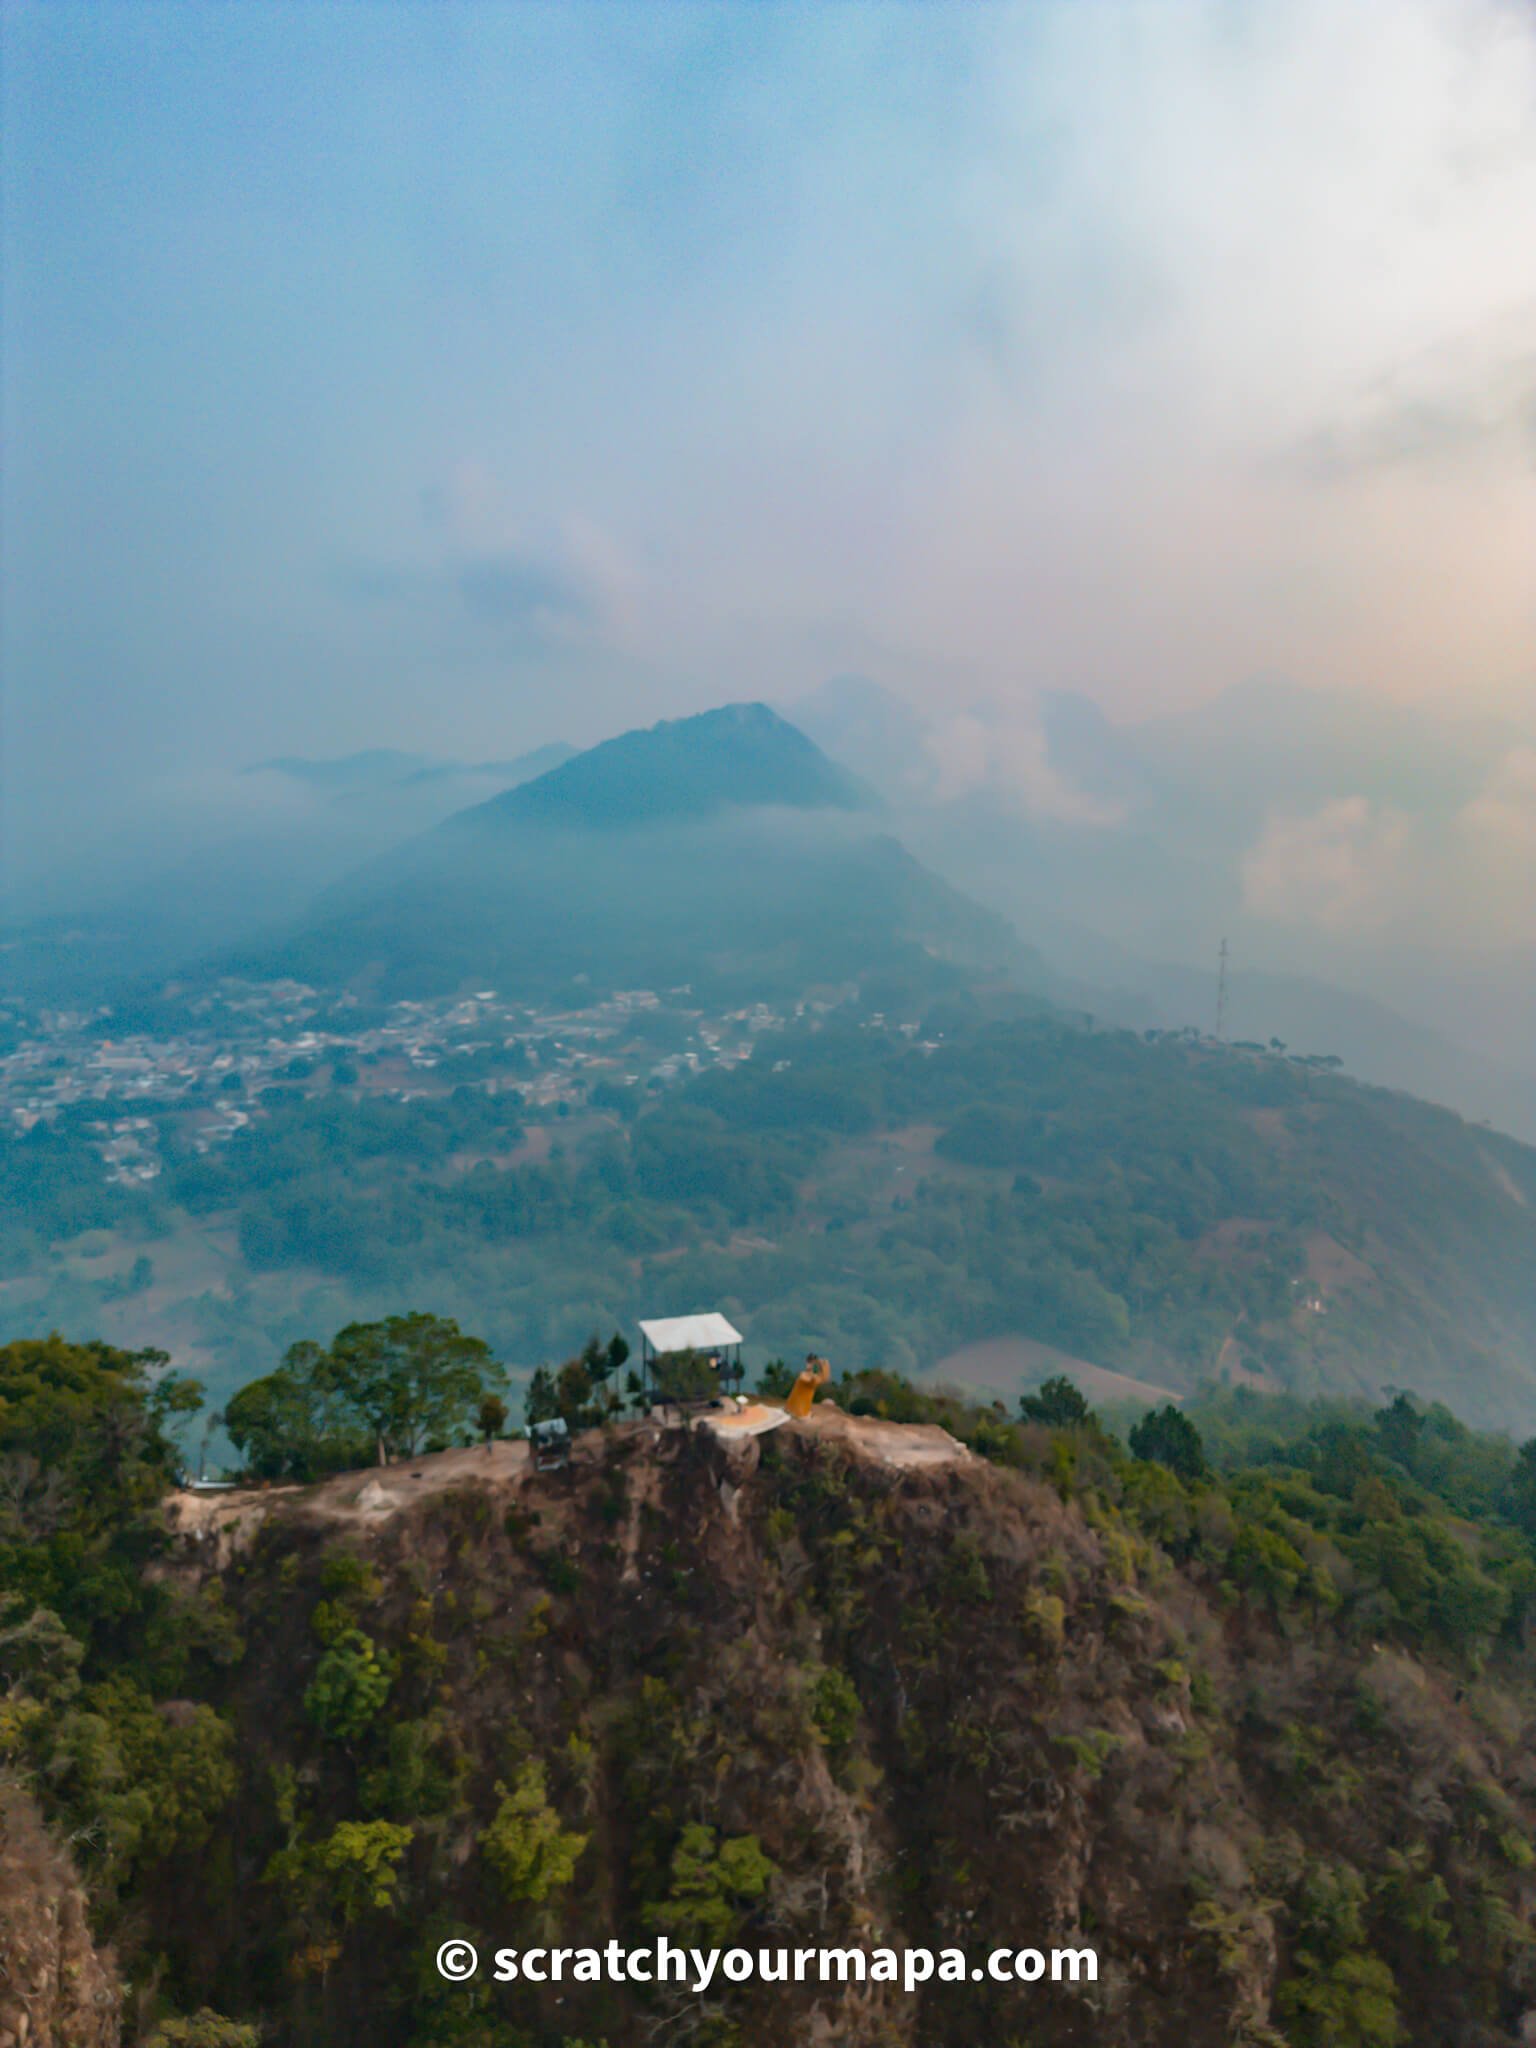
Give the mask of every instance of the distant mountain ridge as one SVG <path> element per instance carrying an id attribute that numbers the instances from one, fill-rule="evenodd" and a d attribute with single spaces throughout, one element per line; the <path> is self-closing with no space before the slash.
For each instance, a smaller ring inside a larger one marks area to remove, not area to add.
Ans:
<path id="1" fill-rule="evenodd" d="M 1360 1077 L 1449 1105 L 1536 1141 L 1536 985 L 1526 952 L 1489 952 L 1472 929 L 1453 945 L 1431 919 L 1410 936 L 1394 926 L 1368 933 L 1285 917 L 1246 896 L 1245 865 L 1272 815 L 1325 816 L 1327 806 L 1364 806 L 1361 818 L 1406 816 L 1427 842 L 1454 832 L 1455 811 L 1484 789 L 1501 758 L 1517 759 L 1536 742 L 1530 723 L 1481 715 L 1441 718 L 1345 692 L 1310 689 L 1274 676 L 1249 679 L 1192 710 L 1117 724 L 1087 695 L 1042 690 L 1033 701 L 1049 788 L 1058 782 L 1083 800 L 1076 808 L 1037 803 L 1009 774 L 1006 725 L 995 726 L 995 746 L 968 745 L 966 787 L 946 795 L 937 768 L 948 712 L 926 713 L 869 678 L 836 677 L 790 708 L 817 740 L 900 803 L 902 838 L 918 858 L 1038 943 L 1056 974 L 1055 998 L 1127 1025 L 1214 1026 L 1216 945 L 1230 936 L 1234 965 L 1227 1025 L 1237 1037 L 1281 1037 L 1302 1050 L 1338 1053 Z M 992 712 L 959 713 L 984 731 Z"/>
<path id="2" fill-rule="evenodd" d="M 539 777 L 571 758 L 578 750 L 566 742 L 550 742 L 511 758 L 479 762 L 447 760 L 389 748 L 366 749 L 331 757 L 279 756 L 252 763 L 241 772 L 247 776 L 275 775 L 317 792 L 346 798 L 452 779 L 473 781 L 498 780 L 509 786 Z"/>
<path id="3" fill-rule="evenodd" d="M 449 820 L 453 828 L 516 824 L 597 828 L 661 822 L 682 823 L 744 808 L 824 809 L 849 812 L 878 808 L 878 798 L 859 779 L 830 760 L 804 733 L 763 704 L 749 701 L 627 732 L 574 756 L 552 770 Z"/>
<path id="4" fill-rule="evenodd" d="M 322 897 L 301 925 L 237 964 L 239 972 L 295 973 L 320 982 L 357 979 L 405 994 L 481 981 L 535 995 L 574 978 L 615 986 L 705 984 L 742 993 L 787 993 L 879 975 L 936 986 L 976 972 L 1037 993 L 1044 983 L 1040 962 L 1003 919 L 951 888 L 880 828 L 880 802 L 869 789 L 768 706 L 748 702 L 660 724 L 603 742 L 532 781 L 464 811 L 358 870 Z"/>

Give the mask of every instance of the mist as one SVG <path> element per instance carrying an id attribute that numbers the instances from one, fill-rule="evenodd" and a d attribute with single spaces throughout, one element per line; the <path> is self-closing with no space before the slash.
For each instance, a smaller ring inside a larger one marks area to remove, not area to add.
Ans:
<path id="1" fill-rule="evenodd" d="M 254 761 L 386 747 L 474 764 L 750 696 L 793 705 L 840 671 L 872 678 L 915 723 L 936 803 L 997 803 L 1048 839 L 1079 921 L 1144 953 L 1204 961 L 1230 925 L 1266 967 L 1346 974 L 1431 1009 L 1444 979 L 1425 951 L 1472 948 L 1490 976 L 1536 936 L 1536 581 L 1536 237 L 1536 23 L 1518 5 L 1285 1 L 1241 10 L 1192 5 L 793 9 L 15 7 L 5 77 L 4 859 L 12 910 L 58 909 L 136 889 L 193 850 L 284 844 L 297 889 L 376 849 L 326 807 L 243 774 Z M 1155 918 L 1127 882 L 1148 844 L 1165 849 Z M 1293 693 L 1255 706 L 1253 677 Z M 390 832 L 433 822 L 401 805 Z"/>

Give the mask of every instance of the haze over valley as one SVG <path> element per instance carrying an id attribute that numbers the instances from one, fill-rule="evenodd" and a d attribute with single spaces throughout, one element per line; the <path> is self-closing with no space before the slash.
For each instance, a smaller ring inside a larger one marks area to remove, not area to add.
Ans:
<path id="1" fill-rule="evenodd" d="M 1536 20 L 1528 0 L 863 0 L 855 7 L 724 0 L 241 0 L 12 0 L 0 20 L 0 429 L 0 2048 L 1530 2048 L 1536 2036 Z"/>
<path id="2" fill-rule="evenodd" d="M 404 1287 L 487 1332 L 522 1375 L 596 1328 L 710 1297 L 743 1322 L 753 1358 L 819 1349 L 940 1379 L 976 1344 L 1020 1345 L 996 1390 L 1009 1398 L 1063 1359 L 1081 1376 L 1182 1397 L 1206 1383 L 1376 1396 L 1389 1386 L 1451 1401 L 1478 1423 L 1536 1427 L 1535 1154 L 1504 1133 L 1363 1082 L 1413 1035 L 1390 1018 L 1350 1081 L 1339 1052 L 1239 1035 L 1243 981 L 1232 977 L 1233 1028 L 1149 1021 L 1180 987 L 1094 988 L 1053 968 L 1006 919 L 947 883 L 894 836 L 913 817 L 942 838 L 955 814 L 883 794 L 766 706 L 749 703 L 619 736 L 450 816 L 347 873 L 289 916 L 80 1009 L 12 999 L 0 1085 L 11 1165 L 2 1331 L 80 1321 L 160 1343 L 221 1391 L 324 1323 L 383 1312 Z M 349 798 L 400 778 L 370 762 L 328 771 Z M 1350 1013 L 1324 990 L 1315 1000 L 1324 1021 Z"/>

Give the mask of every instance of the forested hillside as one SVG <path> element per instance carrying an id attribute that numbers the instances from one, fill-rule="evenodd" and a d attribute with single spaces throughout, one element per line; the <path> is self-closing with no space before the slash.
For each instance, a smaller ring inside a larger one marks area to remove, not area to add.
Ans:
<path id="1" fill-rule="evenodd" d="M 1115 1441 L 1065 1388 L 1037 1397 L 1024 1420 L 934 1399 L 882 1374 L 842 1381 L 808 1421 L 730 1451 L 698 1432 L 629 1424 L 590 1434 L 565 1473 L 530 1474 L 521 1446 L 501 1444 L 290 1491 L 165 1507 L 167 1424 L 189 1400 L 146 1361 L 54 1341 L 0 1351 L 0 1770 L 0 1926 L 18 1963 L 0 1983 L 0 2026 L 14 2025 L 19 1982 L 34 1986 L 35 2041 L 88 1984 L 93 2018 L 53 2037 L 102 2045 L 139 2047 L 630 2048 L 658 2038 L 731 2045 L 834 2037 L 857 2048 L 1034 2041 L 1133 2048 L 1489 2048 L 1515 2042 L 1536 1995 L 1531 1957 L 1536 1486 L 1532 1456 L 1402 1399 L 1379 1411 L 1226 1394 Z M 1099 1953 L 1096 1985 L 830 1987 L 446 1986 L 431 1959 L 450 1933 L 492 1945 L 640 1943 L 663 1931 L 692 1944 L 1011 1947 L 1070 1939 Z M 69 1863 L 87 1889 L 96 1942 L 44 1986 L 34 1968 L 68 1925 Z"/>
<path id="2" fill-rule="evenodd" d="M 905 1029 L 854 1005 L 760 1034 L 751 1058 L 654 1085 L 615 1069 L 552 1106 L 530 1092 L 541 1069 L 510 1053 L 476 1054 L 409 1100 L 379 1101 L 356 1076 L 322 1070 L 252 1097 L 248 1123 L 218 1150 L 197 1150 L 178 1110 L 160 1115 L 162 1173 L 146 1187 L 104 1186 L 83 1118 L 66 1115 L 4 1144 L 5 1333 L 63 1324 L 133 1343 L 147 1335 L 191 1359 L 218 1395 L 270 1368 L 288 1344 L 420 1300 L 482 1332 L 520 1374 L 579 1345 L 590 1332 L 714 1304 L 738 1321 L 756 1358 L 826 1350 L 838 1364 L 932 1374 L 959 1345 L 1011 1334 L 1180 1393 L 1209 1380 L 1312 1392 L 1416 1391 L 1484 1424 L 1536 1429 L 1536 1152 L 1451 1114 L 1282 1056 L 1085 1028 L 1052 1015 L 990 1019 L 974 998 L 953 998 Z M 684 1009 L 646 1013 L 652 1058 L 700 1043 Z"/>
<path id="3" fill-rule="evenodd" d="M 1040 984 L 1041 965 L 1004 919 L 975 903 L 921 863 L 891 834 L 873 794 L 767 706 L 749 702 L 622 734 L 401 844 L 321 895 L 305 915 L 223 963 L 227 970 L 419 996 L 486 982 L 530 998 L 579 979 L 603 990 L 680 984 L 745 1001 L 798 994 L 814 984 L 895 972 L 930 992 L 952 982 L 958 967 Z"/>

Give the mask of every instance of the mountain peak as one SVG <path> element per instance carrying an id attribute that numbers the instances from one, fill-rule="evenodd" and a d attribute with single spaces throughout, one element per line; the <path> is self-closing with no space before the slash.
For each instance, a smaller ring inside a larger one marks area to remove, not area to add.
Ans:
<path id="1" fill-rule="evenodd" d="M 584 829 L 699 820 L 725 811 L 764 807 L 850 811 L 871 808 L 875 799 L 851 774 L 837 766 L 802 732 L 762 702 L 744 702 L 630 731 L 580 753 L 543 776 L 460 815 L 458 823 L 568 825 Z"/>

